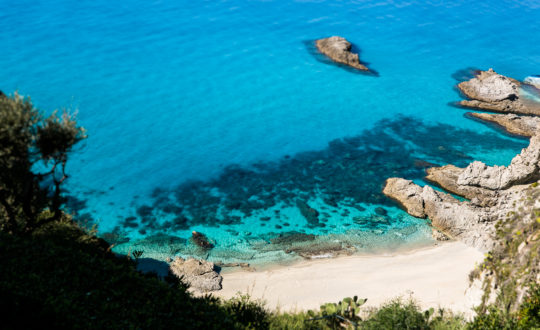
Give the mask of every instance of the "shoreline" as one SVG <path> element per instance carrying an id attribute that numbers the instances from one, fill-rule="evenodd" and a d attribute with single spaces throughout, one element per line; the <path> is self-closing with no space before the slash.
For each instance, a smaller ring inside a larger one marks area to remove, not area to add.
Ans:
<path id="1" fill-rule="evenodd" d="M 223 279 L 223 289 L 211 294 L 217 297 L 228 299 L 239 294 L 249 294 L 252 299 L 264 300 L 269 309 L 289 312 L 310 309 L 318 309 L 322 303 L 338 301 L 345 297 L 357 295 L 368 300 L 363 309 L 375 307 L 400 296 L 404 299 L 414 298 L 423 309 L 442 306 L 458 313 L 462 313 L 469 318 L 473 315 L 472 307 L 479 303 L 482 292 L 480 288 L 469 288 L 468 273 L 484 259 L 484 255 L 479 251 L 460 242 L 452 241 L 429 247 L 424 247 L 412 250 L 379 255 L 364 255 L 344 256 L 330 259 L 306 260 L 286 266 L 275 266 L 269 269 L 255 271 L 237 270 L 222 273 Z"/>
<path id="2" fill-rule="evenodd" d="M 310 258 L 306 258 L 299 256 L 292 257 L 285 259 L 270 261 L 248 262 L 250 270 L 239 266 L 229 267 L 221 267 L 219 272 L 221 275 L 239 272 L 257 272 L 272 271 L 288 267 L 294 267 L 301 264 L 308 264 L 327 261 L 336 260 L 347 258 L 364 257 L 390 257 L 398 255 L 405 255 L 414 253 L 418 251 L 431 249 L 443 244 L 447 244 L 453 241 L 439 241 L 434 239 L 429 241 L 420 240 L 406 243 L 398 244 L 394 246 L 379 246 L 364 250 L 348 253 L 341 251 L 340 253 L 315 255 Z"/>

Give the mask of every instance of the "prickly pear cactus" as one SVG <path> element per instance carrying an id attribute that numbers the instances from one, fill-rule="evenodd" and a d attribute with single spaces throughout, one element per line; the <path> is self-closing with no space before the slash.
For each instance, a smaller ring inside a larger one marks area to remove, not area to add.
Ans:
<path id="1" fill-rule="evenodd" d="M 313 311 L 308 311 L 308 314 L 314 319 L 325 319 L 329 327 L 343 326 L 346 322 L 356 327 L 358 325 L 355 323 L 362 320 L 358 315 L 360 311 L 360 308 L 368 299 L 359 299 L 355 295 L 353 298 L 347 297 L 337 303 L 326 303 L 320 307 L 320 312 L 318 315 Z"/>

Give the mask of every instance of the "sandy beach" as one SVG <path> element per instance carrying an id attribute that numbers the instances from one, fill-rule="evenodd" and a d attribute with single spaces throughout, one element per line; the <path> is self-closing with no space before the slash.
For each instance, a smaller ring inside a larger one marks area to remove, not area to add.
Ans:
<path id="1" fill-rule="evenodd" d="M 228 298 L 235 296 L 238 292 L 250 294 L 253 298 L 265 300 L 269 308 L 278 308 L 283 311 L 301 310 L 318 308 L 322 302 L 337 302 L 344 297 L 357 295 L 361 298 L 368 298 L 367 306 L 377 306 L 393 298 L 400 296 L 407 298 L 411 296 L 418 301 L 423 308 L 443 306 L 457 312 L 471 315 L 471 308 L 478 303 L 481 293 L 477 288 L 469 289 L 468 273 L 484 259 L 482 253 L 460 242 L 450 242 L 423 249 L 389 255 L 355 256 L 301 262 L 297 264 L 258 272 L 238 271 L 223 274 L 223 290 L 213 293 L 217 296 Z"/>

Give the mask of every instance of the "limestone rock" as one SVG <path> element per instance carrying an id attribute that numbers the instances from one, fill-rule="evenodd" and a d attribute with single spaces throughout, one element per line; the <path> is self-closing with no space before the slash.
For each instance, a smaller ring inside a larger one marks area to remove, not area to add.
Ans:
<path id="1" fill-rule="evenodd" d="M 512 113 L 530 115 L 540 115 L 540 107 L 533 107 L 528 104 L 524 103 L 520 95 L 520 83 L 514 79 L 498 74 L 490 68 L 488 71 L 481 71 L 478 76 L 468 81 L 458 84 L 458 87 L 465 96 L 472 100 L 461 100 L 460 105 L 467 107 L 506 113 Z"/>
<path id="2" fill-rule="evenodd" d="M 458 177 L 463 173 L 464 169 L 451 165 L 446 165 L 441 167 L 433 167 L 426 170 L 427 174 L 426 179 L 438 185 L 444 189 L 454 194 L 470 199 L 477 198 L 482 199 L 485 197 L 493 197 L 494 193 L 490 190 L 478 187 L 470 186 L 465 186 L 457 184 Z"/>
<path id="3" fill-rule="evenodd" d="M 509 133 L 520 136 L 531 137 L 539 132 L 540 126 L 540 118 L 533 116 L 520 116 L 513 114 L 501 114 L 479 113 L 467 113 L 467 115 L 480 120 L 496 124 L 501 127 Z"/>
<path id="4" fill-rule="evenodd" d="M 385 195 L 395 200 L 403 206 L 410 215 L 421 218 L 425 218 L 424 206 L 422 198 L 421 199 L 422 188 L 412 182 L 413 181 L 399 178 L 388 178 L 386 182 L 383 192 Z"/>
<path id="5" fill-rule="evenodd" d="M 434 228 L 432 228 L 432 235 L 433 239 L 434 239 L 438 241 L 446 241 L 450 240 L 450 238 L 436 229 Z"/>
<path id="6" fill-rule="evenodd" d="M 214 269 L 214 263 L 202 260 L 198 260 L 191 258 L 186 260 L 182 258 L 176 258 L 170 265 L 171 272 L 178 277 L 183 277 L 183 280 L 190 284 L 190 288 L 195 290 L 204 292 L 221 290 L 222 276 L 217 273 Z"/>
<path id="7" fill-rule="evenodd" d="M 508 167 L 502 166 L 488 166 L 481 162 L 476 161 L 467 166 L 459 176 L 457 180 L 458 185 L 474 186 L 494 190 L 506 189 L 513 185 L 528 183 L 538 180 L 540 176 L 539 161 L 540 163 L 540 135 L 532 137 L 530 145 L 519 154 L 512 159 L 511 163 Z"/>
<path id="8" fill-rule="evenodd" d="M 391 178 L 387 180 L 383 193 L 388 196 L 398 201 L 406 208 L 408 213 L 414 216 L 427 216 L 431 220 L 433 227 L 448 237 L 458 239 L 469 245 L 484 251 L 488 251 L 494 245 L 492 236 L 493 230 L 491 224 L 493 220 L 488 212 L 467 202 L 460 202 L 450 195 L 446 193 L 437 191 L 428 186 L 422 188 L 411 181 L 399 178 Z"/>
<path id="9" fill-rule="evenodd" d="M 469 98 L 485 102 L 496 102 L 509 99 L 510 100 L 517 98 L 519 95 L 519 84 L 517 81 L 496 73 L 492 68 L 487 71 L 481 71 L 478 76 L 468 81 L 463 82 L 458 85 L 459 89 Z"/>
<path id="10" fill-rule="evenodd" d="M 388 179 L 383 190 L 384 194 L 396 200 L 412 215 L 418 217 L 428 217 L 431 221 L 434 228 L 451 238 L 459 239 L 465 243 L 481 250 L 487 251 L 494 247 L 494 242 L 495 223 L 499 220 L 504 220 L 521 205 L 526 201 L 530 200 L 527 195 L 532 183 L 540 178 L 540 135 L 536 135 L 531 138 L 529 146 L 516 155 L 509 166 L 488 166 L 476 160 L 464 169 L 450 165 L 428 169 L 428 179 L 438 184 L 445 189 L 459 195 L 467 197 L 471 201 L 460 201 L 447 193 L 435 190 L 429 186 L 421 187 L 408 180 L 397 178 Z M 526 217 L 522 217 L 522 221 L 534 221 Z"/>
<path id="11" fill-rule="evenodd" d="M 347 65 L 357 69 L 365 71 L 370 71 L 367 67 L 360 63 L 359 59 L 359 55 L 351 52 L 352 45 L 344 38 L 337 36 L 316 40 L 316 46 L 320 52 L 327 56 L 335 62 Z"/>

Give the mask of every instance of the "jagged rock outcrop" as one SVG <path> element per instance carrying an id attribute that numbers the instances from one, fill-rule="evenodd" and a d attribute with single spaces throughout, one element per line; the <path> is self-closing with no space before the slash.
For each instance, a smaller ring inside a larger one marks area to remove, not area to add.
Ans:
<path id="1" fill-rule="evenodd" d="M 532 137 L 530 145 L 515 156 L 509 166 L 489 166 L 477 161 L 472 163 L 464 169 L 451 165 L 427 169 L 429 181 L 435 182 L 445 189 L 453 193 L 470 199 L 470 201 L 460 201 L 446 193 L 435 190 L 429 186 L 421 187 L 408 180 L 397 178 L 388 179 L 382 193 L 397 201 L 413 216 L 424 218 L 428 217 L 436 229 L 452 238 L 458 239 L 479 249 L 486 251 L 492 248 L 494 243 L 494 224 L 499 220 L 505 219 L 510 212 L 523 203 L 525 191 L 540 178 L 540 135 Z"/>
<path id="2" fill-rule="evenodd" d="M 191 289 L 203 292 L 221 290 L 222 276 L 217 273 L 214 268 L 214 263 L 202 260 L 198 260 L 191 258 L 186 260 L 182 258 L 176 258 L 170 265 L 170 269 L 173 274 L 178 277 L 183 277 L 183 280 L 189 283 Z"/>
<path id="3" fill-rule="evenodd" d="M 536 107 L 532 107 L 525 103 L 520 96 L 520 83 L 516 80 L 496 73 L 492 68 L 487 71 L 482 71 L 474 78 L 468 81 L 461 82 L 458 86 L 462 93 L 472 100 L 462 100 L 459 104 L 466 107 L 495 111 L 496 112 L 521 114 L 530 115 L 540 115 L 540 108 Z"/>
<path id="4" fill-rule="evenodd" d="M 496 302 L 497 294 L 506 290 L 503 308 L 516 309 L 523 299 L 524 294 L 531 283 L 538 283 L 540 276 L 539 256 L 540 234 L 537 224 L 540 220 L 540 122 L 540 118 L 531 116 L 518 116 L 514 114 L 494 114 L 472 113 L 471 117 L 498 124 L 513 134 L 531 137 L 530 144 L 514 157 L 509 166 L 489 166 L 477 160 L 463 169 L 452 165 L 428 168 L 426 179 L 455 194 L 470 200 L 459 200 L 447 193 L 435 190 L 429 186 L 420 187 L 411 181 L 400 178 L 389 178 L 382 192 L 397 201 L 413 216 L 429 218 L 434 228 L 433 237 L 439 240 L 447 236 L 489 253 L 481 266 L 476 268 L 470 275 L 471 280 L 476 278 L 486 290 L 482 305 L 487 301 Z M 503 112 L 523 114 L 540 114 L 540 106 L 524 92 L 524 98 L 520 97 L 520 82 L 500 75 L 491 70 L 480 73 L 475 79 L 459 84 L 460 91 L 473 100 L 461 101 L 461 105 Z"/>
<path id="5" fill-rule="evenodd" d="M 359 55 L 351 52 L 352 45 L 344 38 L 337 36 L 316 40 L 316 46 L 320 52 L 327 56 L 334 61 L 338 63 L 344 64 L 362 71 L 369 71 L 369 69 L 364 65 L 360 63 L 359 59 Z"/>
<path id="6" fill-rule="evenodd" d="M 467 113 L 468 116 L 484 121 L 488 122 L 493 123 L 501 127 L 506 131 L 511 134 L 527 137 L 531 137 L 539 132 L 540 128 L 540 118 L 533 116 L 520 116 L 513 114 L 502 114 L 480 113 Z"/>
<path id="7" fill-rule="evenodd" d="M 425 218 L 426 214 L 424 208 L 424 202 L 421 196 L 423 189 L 419 186 L 413 183 L 412 181 L 399 178 L 389 178 L 386 182 L 383 192 L 385 195 L 395 200 L 402 205 L 409 214 L 415 217 Z"/>
<path id="8" fill-rule="evenodd" d="M 386 195 L 396 200 L 403 205 L 409 214 L 419 217 L 429 217 L 433 225 L 437 230 L 451 238 L 458 239 L 485 252 L 493 246 L 493 240 L 491 236 L 493 230 L 488 224 L 490 221 L 489 214 L 480 207 L 467 202 L 460 202 L 449 194 L 435 190 L 429 186 L 420 187 L 411 181 L 399 178 L 389 178 L 386 182 L 383 192 Z"/>
<path id="9" fill-rule="evenodd" d="M 427 175 L 425 179 L 436 184 L 442 188 L 454 194 L 464 197 L 468 199 L 490 197 L 494 197 L 494 192 L 490 190 L 483 188 L 472 186 L 459 185 L 457 182 L 459 176 L 463 173 L 464 169 L 451 165 L 444 165 L 446 166 L 428 168 L 426 171 Z"/>
<path id="10" fill-rule="evenodd" d="M 506 189 L 513 185 L 528 183 L 538 180 L 540 177 L 540 135 L 531 138 L 530 145 L 519 154 L 512 159 L 511 163 L 508 167 L 502 166 L 488 166 L 481 162 L 476 161 L 467 166 L 457 178 L 457 184 L 463 186 L 473 186 L 487 189 L 496 190 Z"/>

